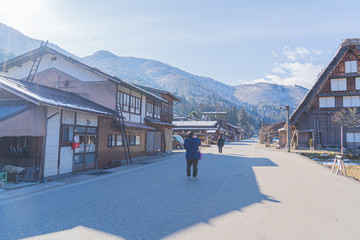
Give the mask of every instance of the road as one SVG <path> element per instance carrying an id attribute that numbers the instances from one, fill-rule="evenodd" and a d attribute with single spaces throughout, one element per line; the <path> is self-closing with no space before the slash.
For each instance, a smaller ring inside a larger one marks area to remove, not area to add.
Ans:
<path id="1" fill-rule="evenodd" d="M 23 238 L 36 239 L 328 239 L 360 239 L 360 232 L 358 225 L 360 218 L 360 183 L 348 178 L 331 174 L 330 170 L 299 155 L 278 151 L 272 151 L 257 148 L 253 140 L 224 145 L 223 154 L 218 154 L 215 147 L 203 148 L 203 158 L 199 164 L 199 182 L 186 181 L 184 153 L 170 155 L 166 160 L 141 166 L 123 171 L 105 175 L 86 181 L 46 190 L 18 198 L 0 200 L 0 239 L 19 239 Z"/>

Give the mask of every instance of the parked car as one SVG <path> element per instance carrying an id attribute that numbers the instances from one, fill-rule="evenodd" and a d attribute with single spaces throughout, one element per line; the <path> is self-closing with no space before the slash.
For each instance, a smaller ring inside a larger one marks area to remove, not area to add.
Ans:
<path id="1" fill-rule="evenodd" d="M 274 137 L 272 141 L 272 143 L 279 143 L 279 138 L 278 137 Z"/>
<path id="2" fill-rule="evenodd" d="M 180 149 L 184 148 L 184 142 L 183 138 L 179 135 L 173 135 L 172 143 L 172 147 L 175 148 Z"/>

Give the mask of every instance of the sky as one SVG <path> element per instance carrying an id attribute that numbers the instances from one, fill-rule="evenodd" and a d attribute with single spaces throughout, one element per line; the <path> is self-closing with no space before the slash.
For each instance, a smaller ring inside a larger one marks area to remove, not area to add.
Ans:
<path id="1" fill-rule="evenodd" d="M 212 78 L 230 85 L 237 85 L 245 83 L 266 82 L 289 85 L 299 85 L 310 88 L 323 68 L 327 65 L 344 39 L 360 37 L 360 27 L 358 13 L 360 1 L 356 0 L 341 1 L 325 0 L 300 1 L 276 0 L 269 1 L 185 0 L 101 0 L 0 0 L 0 22 L 12 27 L 32 38 L 49 41 L 80 57 L 88 56 L 99 50 L 107 50 L 119 56 L 130 56 L 157 60 L 194 74 Z"/>

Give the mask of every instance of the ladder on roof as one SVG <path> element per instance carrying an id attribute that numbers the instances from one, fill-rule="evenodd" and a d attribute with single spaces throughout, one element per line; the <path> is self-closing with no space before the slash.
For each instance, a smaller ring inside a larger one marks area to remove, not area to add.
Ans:
<path id="1" fill-rule="evenodd" d="M 320 137 L 319 124 L 319 120 L 314 120 L 314 127 L 315 133 L 314 138 L 315 138 L 314 140 L 315 146 L 319 146 L 320 144 Z"/>
<path id="2" fill-rule="evenodd" d="M 49 41 L 43 42 L 45 41 L 42 41 L 40 47 L 38 49 L 38 55 L 35 59 L 31 68 L 28 76 L 26 80 L 28 82 L 33 82 L 34 78 L 40 64 L 43 54 L 40 53 L 42 47 L 47 46 L 48 42 Z"/>
<path id="3" fill-rule="evenodd" d="M 129 140 L 127 136 L 126 129 L 124 121 L 123 112 L 121 108 L 121 104 L 118 104 L 118 115 L 120 126 L 120 128 L 122 136 L 122 142 L 124 149 L 125 156 L 127 164 L 132 164 L 132 163 L 129 146 Z"/>

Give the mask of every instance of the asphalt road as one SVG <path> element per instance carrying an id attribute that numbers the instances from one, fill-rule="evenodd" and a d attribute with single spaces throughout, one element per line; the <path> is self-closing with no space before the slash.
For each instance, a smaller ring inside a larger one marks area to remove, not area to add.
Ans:
<path id="1" fill-rule="evenodd" d="M 360 183 L 348 178 L 331 174 L 328 169 L 301 156 L 278 151 L 270 151 L 256 148 L 254 141 L 246 141 L 225 145 L 222 154 L 218 154 L 215 147 L 203 149 L 203 158 L 199 164 L 199 181 L 195 182 L 186 180 L 184 153 L 170 155 L 167 160 L 149 164 L 144 164 L 140 167 L 101 176 L 86 181 L 74 183 L 12 199 L 3 199 L 0 203 L 0 239 L 18 239 L 22 238 L 41 239 L 328 239 L 360 239 L 360 231 L 358 226 L 360 218 Z"/>

